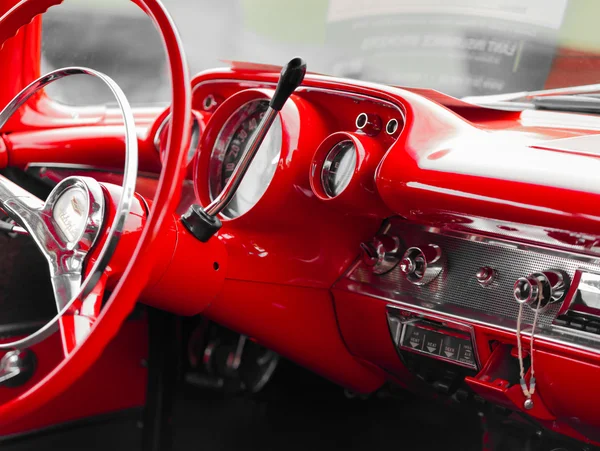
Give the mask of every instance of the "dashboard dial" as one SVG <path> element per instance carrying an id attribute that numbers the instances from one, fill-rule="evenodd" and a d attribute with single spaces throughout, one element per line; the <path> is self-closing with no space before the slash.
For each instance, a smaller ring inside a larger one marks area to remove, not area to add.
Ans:
<path id="1" fill-rule="evenodd" d="M 356 166 L 356 148 L 354 142 L 350 140 L 345 140 L 338 143 L 329 151 L 324 162 L 321 173 L 321 180 L 323 189 L 328 197 L 337 197 L 348 186 L 353 176 Z"/>
<path id="2" fill-rule="evenodd" d="M 269 101 L 261 99 L 248 102 L 235 111 L 225 124 L 219 133 L 212 151 L 209 163 L 209 193 L 212 201 L 221 192 L 229 180 L 246 149 L 253 134 L 269 106 Z M 235 195 L 222 212 L 223 216 L 231 219 L 242 215 L 251 209 L 265 193 L 274 175 L 280 158 L 282 142 L 282 128 L 279 116 L 277 116 L 249 168 Z"/>

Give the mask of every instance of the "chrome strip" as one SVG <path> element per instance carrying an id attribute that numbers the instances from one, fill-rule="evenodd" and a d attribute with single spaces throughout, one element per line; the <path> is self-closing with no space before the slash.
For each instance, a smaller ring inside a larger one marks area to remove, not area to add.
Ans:
<path id="1" fill-rule="evenodd" d="M 92 165 L 72 163 L 52 162 L 34 162 L 26 164 L 25 171 L 42 170 L 46 169 L 59 171 L 63 170 L 68 172 L 68 170 L 86 172 L 86 171 L 93 172 L 106 172 L 106 173 L 122 175 L 122 171 L 112 168 Z M 159 174 L 153 172 L 141 171 L 137 171 L 137 175 L 140 177 L 159 179 Z M 39 173 L 34 176 L 42 176 Z"/>
<path id="2" fill-rule="evenodd" d="M 295 93 L 310 92 L 321 92 L 346 97 L 357 100 L 379 103 L 383 106 L 397 110 L 400 114 L 404 122 L 405 120 L 405 114 L 402 106 L 385 99 L 381 99 L 380 97 L 354 93 L 341 89 L 313 87 L 309 85 L 301 85 L 296 89 Z M 255 88 L 263 86 L 275 87 L 278 84 L 275 82 L 235 79 L 216 78 L 214 79 L 203 80 L 192 86 L 192 95 L 201 86 L 207 84 L 237 83 L 246 85 L 245 89 Z M 343 81 L 357 85 L 371 88 L 376 87 L 381 90 L 390 90 L 389 86 L 382 85 L 378 86 L 373 85 L 365 86 L 356 80 L 349 80 L 327 77 L 327 80 L 334 81 Z M 305 79 L 309 82 L 312 77 L 313 79 L 315 74 L 306 74 L 310 76 Z M 323 79 L 326 77 L 319 77 Z M 414 95 L 419 94 L 410 93 Z"/>
<path id="3" fill-rule="evenodd" d="M 507 248 L 543 253 L 549 256 L 556 257 L 567 258 L 590 264 L 600 265 L 600 257 L 586 254 L 584 248 L 580 251 L 573 249 L 565 249 L 563 250 L 548 248 L 536 243 L 526 243 L 509 240 L 503 237 L 498 237 L 491 235 L 487 235 L 483 233 L 449 228 L 442 228 L 423 226 L 423 230 L 430 233 L 434 233 L 442 236 L 453 237 L 470 241 L 478 242 L 500 246 Z M 456 226 L 461 228 L 461 225 Z"/>
<path id="4" fill-rule="evenodd" d="M 122 192 L 115 214 L 114 221 L 108 229 L 106 241 L 89 273 L 75 294 L 69 293 L 68 300 L 57 300 L 62 306 L 55 317 L 34 333 L 21 339 L 6 343 L 0 344 L 0 349 L 22 349 L 33 345 L 45 339 L 58 329 L 58 321 L 69 309 L 76 299 L 87 296 L 94 288 L 107 266 L 109 261 L 112 256 L 120 238 L 126 218 L 130 211 L 135 191 L 138 163 L 138 147 L 134 115 L 127 99 L 120 87 L 109 77 L 102 73 L 91 69 L 80 67 L 68 67 L 53 71 L 34 81 L 21 91 L 0 113 L 0 130 L 16 110 L 38 91 L 54 81 L 73 75 L 83 74 L 98 78 L 106 84 L 115 97 L 122 114 L 125 128 L 125 163 Z M 38 210 L 53 205 L 47 202 L 45 207 L 41 202 L 19 187 L 11 182 L 8 186 L 5 181 L 1 180 L 13 199 L 25 193 L 25 202 L 21 201 L 19 203 L 27 206 L 29 210 Z M 62 188 L 62 183 L 83 183 L 89 189 L 93 184 L 82 178 L 73 177 L 66 179 L 54 189 L 49 198 L 58 190 Z M 26 219 L 23 224 L 32 233 L 33 225 Z M 36 240 L 42 251 L 48 257 L 44 243 L 40 243 Z M 0 194 L 0 203 L 6 205 L 6 198 Z M 73 285 L 68 288 L 72 291 Z"/>
<path id="5" fill-rule="evenodd" d="M 101 167 L 92 165 L 82 164 L 69 163 L 41 162 L 35 162 L 29 163 L 25 166 L 25 171 L 32 169 L 45 169 L 49 168 L 56 169 L 89 171 L 108 172 L 114 172 L 114 169 L 107 167 Z"/>

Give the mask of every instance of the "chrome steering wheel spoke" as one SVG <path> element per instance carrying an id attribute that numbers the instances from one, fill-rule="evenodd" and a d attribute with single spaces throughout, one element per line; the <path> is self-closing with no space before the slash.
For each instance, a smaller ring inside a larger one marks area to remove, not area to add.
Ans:
<path id="1" fill-rule="evenodd" d="M 89 294 L 81 292 L 85 260 L 101 231 L 105 210 L 105 201 L 101 186 L 96 180 L 86 177 L 70 177 L 60 182 L 49 195 L 47 201 L 43 202 L 0 174 L 0 207 L 26 230 L 48 262 L 50 277 L 58 314 L 62 316 L 57 324 L 60 328 L 65 353 L 69 353 L 92 324 L 94 316 L 88 315 L 78 319 L 79 311 L 73 309 L 75 304 Z M 72 316 L 69 320 L 64 316 Z"/>
<path id="2" fill-rule="evenodd" d="M 40 239 L 30 232 L 48 261 L 50 266 L 50 274 L 58 311 L 62 309 L 80 294 L 85 297 L 88 293 L 81 293 L 85 260 L 89 251 L 99 236 L 104 218 L 105 208 L 105 201 L 101 186 L 96 180 L 86 177 L 70 177 L 60 182 L 49 195 L 41 214 L 42 219 L 46 225 L 45 236 Z"/>
<path id="3" fill-rule="evenodd" d="M 51 276 L 51 281 L 58 312 L 60 312 L 65 306 L 69 304 L 69 301 L 77 297 L 81 287 L 82 277 L 80 272 L 72 272 L 70 273 L 64 273 Z"/>
<path id="4" fill-rule="evenodd" d="M 104 82 L 113 93 L 123 116 L 125 132 L 125 164 L 122 189 L 111 223 L 103 227 L 105 219 L 105 199 L 103 189 L 95 179 L 87 177 L 69 177 L 57 184 L 44 202 L 0 174 L 0 207 L 29 234 L 47 260 L 57 309 L 57 314 L 37 331 L 26 337 L 9 342 L 0 343 L 0 349 L 24 349 L 45 339 L 60 328 L 65 354 L 69 354 L 88 333 L 100 311 L 106 278 L 105 270 L 119 240 L 133 201 L 137 176 L 138 155 L 134 116 L 125 95 L 116 83 L 106 75 L 88 68 L 72 67 L 53 71 L 34 81 L 20 92 L 0 113 L 0 130 L 15 111 L 33 95 L 51 82 L 72 75 L 82 74 L 94 76 Z M 86 267 L 86 257 L 98 239 L 103 229 L 105 234 L 102 247 L 94 252 L 95 260 Z"/>
<path id="5" fill-rule="evenodd" d="M 0 175 L 0 205 L 6 213 L 23 227 L 34 241 L 48 262 L 51 280 L 58 310 L 62 310 L 73 298 L 79 295 L 85 258 L 98 237 L 102 224 L 105 209 L 102 189 L 96 180 L 86 177 L 69 177 L 58 184 L 50 194 L 45 203 L 4 177 Z"/>

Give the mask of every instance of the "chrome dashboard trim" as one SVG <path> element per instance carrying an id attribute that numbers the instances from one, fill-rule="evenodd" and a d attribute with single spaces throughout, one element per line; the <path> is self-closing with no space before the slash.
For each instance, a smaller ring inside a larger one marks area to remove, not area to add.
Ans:
<path id="1" fill-rule="evenodd" d="M 42 162 L 34 162 L 32 163 L 28 163 L 25 168 L 25 171 L 32 169 L 43 169 L 50 168 L 57 169 L 89 171 L 113 172 L 113 169 L 105 167 L 83 164 L 68 163 Z"/>
<path id="2" fill-rule="evenodd" d="M 423 226 L 423 230 L 432 233 L 444 236 L 451 237 L 500 246 L 505 248 L 544 253 L 549 256 L 558 257 L 563 257 L 590 264 L 600 265 L 600 256 L 595 256 L 585 253 L 586 249 L 577 249 L 573 246 L 564 245 L 564 249 L 544 247 L 541 243 L 531 242 L 512 241 L 503 236 L 496 236 L 493 234 L 478 233 L 473 231 L 448 228 L 445 227 L 441 228 L 430 226 Z"/>
<path id="3" fill-rule="evenodd" d="M 381 105 L 398 111 L 401 115 L 402 123 L 406 121 L 404 107 L 385 99 L 380 98 L 375 95 L 372 96 L 349 92 L 341 89 L 313 87 L 308 85 L 301 85 L 296 89 L 295 93 L 310 92 L 322 92 L 328 94 L 332 94 L 349 98 L 361 101 L 369 101 L 381 104 Z M 245 89 L 261 87 L 274 87 L 278 84 L 274 82 L 258 81 L 238 79 L 216 78 L 213 79 L 203 80 L 197 83 L 192 86 L 192 96 L 199 87 L 206 84 L 237 83 L 245 85 Z M 346 80 L 364 87 L 360 82 Z M 388 86 L 381 85 L 379 88 L 389 89 Z M 341 79 L 330 78 L 333 80 L 343 80 Z M 372 88 L 374 85 L 370 85 Z"/>
<path id="4" fill-rule="evenodd" d="M 407 309 L 415 309 L 422 313 L 488 327 L 512 333 L 516 333 L 516 312 L 518 307 L 512 296 L 512 288 L 516 273 L 525 275 L 543 267 L 566 270 L 572 278 L 574 272 L 582 268 L 591 272 L 600 272 L 600 259 L 575 252 L 544 248 L 540 246 L 514 242 L 478 234 L 415 225 L 398 218 L 391 218 L 392 226 L 389 233 L 398 235 L 408 246 L 413 244 L 405 234 L 399 232 L 410 230 L 414 236 L 431 235 L 425 237 L 448 249 L 448 272 L 443 280 L 433 282 L 435 290 L 428 290 L 428 286 L 408 289 L 403 283 L 397 269 L 382 276 L 372 275 L 360 260 L 354 263 L 342 278 L 334 285 L 333 289 L 364 295 Z M 600 354 L 600 336 L 551 324 L 560 310 L 560 305 L 553 305 L 540 314 L 539 326 L 535 339 Z M 476 280 L 476 271 L 489 255 L 496 255 L 490 266 L 497 270 L 498 278 L 489 286 L 481 287 Z M 524 336 L 530 336 L 533 311 L 524 311 Z M 455 259 L 460 253 L 471 261 L 466 262 Z M 464 286 L 449 294 L 449 289 L 459 285 Z M 506 268 L 498 266 L 498 262 L 505 262 Z M 570 290 L 577 289 L 575 284 Z M 477 290 L 470 294 L 468 290 Z"/>
<path id="5" fill-rule="evenodd" d="M 512 333 L 516 333 L 516 329 L 511 327 L 498 325 L 472 316 L 468 317 L 461 313 L 441 312 L 430 307 L 422 306 L 415 306 L 411 299 L 407 297 L 403 300 L 399 298 L 393 299 L 389 297 L 384 293 L 378 293 L 374 291 L 365 289 L 362 285 L 357 284 L 344 279 L 336 284 L 335 290 L 346 291 L 365 296 L 381 301 L 404 310 L 412 310 L 427 316 L 436 315 L 446 320 L 453 320 L 459 322 L 467 322 L 474 325 L 483 326 L 502 331 Z M 582 331 L 574 331 L 561 326 L 553 326 L 553 334 L 551 335 L 541 332 L 536 332 L 535 337 L 536 343 L 545 342 L 565 346 L 584 351 L 596 354 L 600 354 L 600 343 L 595 335 Z M 531 335 L 531 327 L 526 327 L 521 332 L 521 336 L 529 338 Z M 573 335 L 582 342 L 571 341 L 561 337 L 572 337 Z M 597 343 L 598 347 L 593 346 Z"/>
<path id="6" fill-rule="evenodd" d="M 118 169 L 108 167 L 74 163 L 50 162 L 30 162 L 25 167 L 25 172 L 37 170 L 39 172 L 34 176 L 43 177 L 42 171 L 47 169 L 59 171 L 63 170 L 66 171 L 101 172 L 123 175 L 123 171 Z M 158 179 L 160 174 L 144 171 L 138 171 L 137 173 L 139 177 Z M 64 178 L 68 177 L 66 174 Z"/>

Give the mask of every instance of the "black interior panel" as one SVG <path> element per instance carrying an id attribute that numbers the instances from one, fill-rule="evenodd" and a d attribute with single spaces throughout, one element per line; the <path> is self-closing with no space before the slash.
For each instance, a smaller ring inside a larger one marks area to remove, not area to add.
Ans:
<path id="1" fill-rule="evenodd" d="M 48 264 L 32 239 L 26 236 L 18 236 L 13 238 L 0 233 L 0 310 L 2 314 L 0 318 L 0 331 L 8 326 L 46 321 L 53 317 L 57 313 L 49 275 Z"/>

